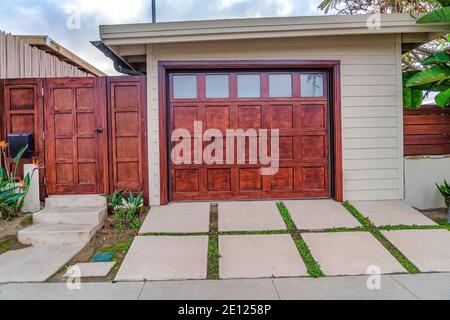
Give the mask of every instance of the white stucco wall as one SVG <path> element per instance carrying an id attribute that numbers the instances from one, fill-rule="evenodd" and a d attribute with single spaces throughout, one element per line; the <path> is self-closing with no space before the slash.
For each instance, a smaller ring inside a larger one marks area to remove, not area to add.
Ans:
<path id="1" fill-rule="evenodd" d="M 445 156 L 432 156 L 410 157 L 405 157 L 405 201 L 410 205 L 419 209 L 432 209 L 445 207 L 445 203 L 443 198 L 437 188 L 436 183 L 442 184 L 445 178 L 450 184 L 450 155 Z"/>
<path id="2" fill-rule="evenodd" d="M 403 123 L 401 61 L 401 39 L 399 34 L 366 35 L 331 37 L 315 37 L 251 40 L 215 41 L 196 43 L 160 44 L 147 46 L 148 95 L 148 117 L 150 196 L 151 204 L 159 204 L 160 194 L 159 157 L 158 72 L 158 62 L 164 60 L 340 60 L 342 64 L 341 76 L 343 140 L 344 196 L 345 200 L 369 200 L 404 199 L 403 156 Z"/>

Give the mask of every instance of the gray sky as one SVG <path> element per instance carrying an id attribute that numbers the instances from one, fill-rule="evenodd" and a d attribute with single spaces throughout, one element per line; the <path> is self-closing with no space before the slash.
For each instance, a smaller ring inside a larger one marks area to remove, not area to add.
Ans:
<path id="1" fill-rule="evenodd" d="M 90 45 L 89 41 L 99 39 L 98 24 L 113 24 L 147 22 L 151 22 L 151 0 L 0 0 L 0 30 L 15 34 L 36 34 L 47 35 L 77 54 L 108 74 L 114 74 L 113 64 L 96 49 Z M 171 21 L 250 17 L 318 15 L 322 14 L 316 7 L 322 0 L 157 0 L 158 21 Z"/>

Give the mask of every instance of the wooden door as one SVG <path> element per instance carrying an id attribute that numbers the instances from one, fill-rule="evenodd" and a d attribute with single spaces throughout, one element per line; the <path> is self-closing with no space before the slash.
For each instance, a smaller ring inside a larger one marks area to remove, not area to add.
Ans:
<path id="1" fill-rule="evenodd" d="M 280 167 L 278 173 L 272 176 L 264 176 L 259 172 L 263 165 L 250 163 L 247 144 L 245 163 L 224 164 L 186 163 L 176 164 L 170 160 L 170 198 L 175 201 L 192 200 L 286 199 L 323 198 L 331 198 L 329 137 L 330 131 L 329 119 L 328 72 L 319 70 L 282 70 L 270 72 L 255 72 L 224 72 L 174 73 L 169 76 L 170 89 L 169 112 L 169 134 L 178 129 L 185 129 L 192 135 L 194 131 L 194 121 L 202 121 L 204 133 L 206 129 L 218 129 L 224 133 L 227 129 L 254 129 L 258 132 L 262 129 L 278 129 L 280 134 L 279 144 L 279 159 Z M 234 159 L 237 160 L 237 149 L 235 143 Z M 170 146 L 172 150 L 178 142 L 174 141 Z M 212 76 L 209 85 L 208 78 Z M 204 142 L 203 147 L 209 144 Z"/>
<path id="2" fill-rule="evenodd" d="M 46 184 L 48 194 L 99 194 L 108 192 L 108 155 L 107 132 L 106 85 L 106 78 L 63 78 L 45 80 L 45 95 L 44 99 L 45 123 Z"/>

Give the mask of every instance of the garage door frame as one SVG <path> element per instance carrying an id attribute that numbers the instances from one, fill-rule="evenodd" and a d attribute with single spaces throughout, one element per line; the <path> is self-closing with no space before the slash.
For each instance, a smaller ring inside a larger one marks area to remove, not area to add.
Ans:
<path id="1" fill-rule="evenodd" d="M 331 93 L 330 97 L 331 107 L 331 124 L 330 122 L 332 144 L 330 148 L 332 163 L 332 197 L 337 201 L 343 201 L 343 178 L 342 145 L 341 102 L 341 95 L 340 72 L 341 64 L 339 60 L 254 60 L 247 61 L 242 60 L 236 61 L 160 61 L 158 65 L 159 124 L 160 164 L 160 204 L 164 205 L 170 202 L 169 193 L 169 182 L 170 176 L 168 163 L 170 150 L 169 146 L 168 113 L 168 105 L 167 94 L 169 91 L 168 75 L 171 71 L 180 70 L 204 70 L 227 69 L 292 69 L 306 68 L 313 69 L 326 69 L 330 70 L 331 76 Z"/>

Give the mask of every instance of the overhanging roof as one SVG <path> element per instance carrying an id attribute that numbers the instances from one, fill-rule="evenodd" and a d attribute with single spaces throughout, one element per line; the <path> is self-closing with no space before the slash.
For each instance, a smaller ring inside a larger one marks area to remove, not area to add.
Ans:
<path id="1" fill-rule="evenodd" d="M 103 72 L 99 70 L 89 63 L 84 60 L 61 45 L 52 39 L 45 35 L 13 35 L 16 37 L 27 43 L 32 46 L 37 48 L 57 57 L 59 59 L 77 67 L 78 68 L 83 71 L 91 74 L 95 76 L 106 76 Z"/>
<path id="2" fill-rule="evenodd" d="M 150 44 L 201 41 L 249 39 L 314 36 L 328 36 L 347 35 L 399 33 L 403 34 L 418 33 L 441 34 L 450 32 L 450 24 L 430 24 L 424 25 L 416 24 L 416 18 L 408 14 L 382 14 L 381 19 L 381 29 L 368 29 L 367 22 L 371 15 L 338 15 L 271 18 L 259 18 L 174 22 L 113 25 L 100 25 L 100 37 L 108 46 L 142 44 Z"/>

